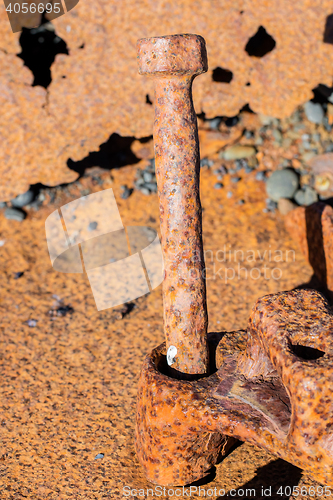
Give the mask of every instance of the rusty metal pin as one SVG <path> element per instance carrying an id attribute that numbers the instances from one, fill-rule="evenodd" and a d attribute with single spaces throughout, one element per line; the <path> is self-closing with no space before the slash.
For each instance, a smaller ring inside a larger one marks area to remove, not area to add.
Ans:
<path id="1" fill-rule="evenodd" d="M 184 34 L 143 39 L 137 42 L 139 68 L 139 74 L 154 76 L 156 80 L 154 138 L 156 173 L 160 206 L 160 216 L 165 275 L 163 284 L 164 324 L 169 363 L 175 371 L 188 374 L 208 374 L 207 317 L 206 294 L 202 232 L 201 207 L 199 193 L 199 176 L 200 162 L 197 120 L 192 101 L 192 82 L 195 76 L 207 71 L 207 57 L 204 39 L 199 35 Z"/>

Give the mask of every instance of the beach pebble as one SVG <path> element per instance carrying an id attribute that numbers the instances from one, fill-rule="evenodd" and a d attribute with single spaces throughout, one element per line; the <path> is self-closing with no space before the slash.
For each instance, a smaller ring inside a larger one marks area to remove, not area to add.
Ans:
<path id="1" fill-rule="evenodd" d="M 227 174 L 228 172 L 228 171 L 224 165 L 220 165 L 217 169 L 214 169 L 214 174 L 217 175 L 223 176 Z"/>
<path id="2" fill-rule="evenodd" d="M 256 179 L 256 180 L 260 181 L 264 181 L 266 179 L 265 174 L 265 172 L 264 171 L 260 171 L 258 172 L 257 172 L 255 177 Z"/>
<path id="3" fill-rule="evenodd" d="M 330 190 L 331 186 L 331 176 L 328 175 L 324 173 L 321 175 L 316 175 L 315 178 L 315 189 L 321 193 Z"/>
<path id="4" fill-rule="evenodd" d="M 252 139 L 254 136 L 255 135 L 253 131 L 251 130 L 245 130 L 244 135 L 246 139 Z"/>
<path id="5" fill-rule="evenodd" d="M 122 199 L 126 199 L 129 198 L 129 197 L 132 193 L 132 189 L 128 188 L 126 185 L 122 185 L 124 186 L 120 186 L 122 187 L 122 191 L 121 195 L 120 195 Z M 145 174 L 147 173 L 146 171 Z"/>
<path id="6" fill-rule="evenodd" d="M 278 209 L 281 214 L 282 215 L 286 215 L 295 208 L 298 206 L 290 200 L 285 198 L 280 198 L 278 202 Z"/>
<path id="7" fill-rule="evenodd" d="M 308 206 L 317 201 L 318 201 L 318 196 L 315 190 L 313 189 L 309 186 L 305 186 L 304 189 L 301 189 L 296 192 L 294 196 L 295 201 L 300 205 L 307 206 Z"/>
<path id="8" fill-rule="evenodd" d="M 239 159 L 235 161 L 235 170 L 238 171 L 242 169 L 245 169 L 248 165 L 247 161 L 244 159 Z"/>
<path id="9" fill-rule="evenodd" d="M 145 186 L 151 191 L 149 192 L 156 193 L 157 191 L 157 186 L 156 182 L 148 182 L 150 183 L 146 183 Z"/>
<path id="10" fill-rule="evenodd" d="M 11 200 L 12 206 L 17 208 L 21 208 L 29 204 L 33 201 L 35 195 L 34 195 L 33 191 L 29 190 L 28 191 L 24 193 L 19 195 L 15 198 Z"/>
<path id="11" fill-rule="evenodd" d="M 222 118 L 218 117 L 215 118 L 206 120 L 211 130 L 218 130 L 220 125 L 222 121 Z"/>
<path id="12" fill-rule="evenodd" d="M 7 208 L 4 213 L 5 217 L 10 220 L 22 221 L 25 219 L 26 215 L 23 211 L 16 208 Z"/>
<path id="13" fill-rule="evenodd" d="M 92 231 L 96 229 L 98 225 L 99 224 L 95 221 L 91 222 L 90 222 L 88 226 L 88 231 Z"/>
<path id="14" fill-rule="evenodd" d="M 321 104 L 312 102 L 311 100 L 304 105 L 304 109 L 306 116 L 309 121 L 313 123 L 320 124 L 323 122 L 324 114 L 323 108 L 322 108 Z"/>
<path id="15" fill-rule="evenodd" d="M 33 319 L 28 319 L 30 320 L 27 320 L 26 324 L 30 327 L 32 328 L 36 326 L 37 324 L 37 320 Z"/>
<path id="16" fill-rule="evenodd" d="M 233 145 L 229 147 L 223 152 L 223 158 L 226 160 L 236 160 L 246 158 L 248 158 L 256 153 L 256 149 L 252 146 L 240 145 Z"/>
<path id="17" fill-rule="evenodd" d="M 281 198 L 292 198 L 298 188 L 299 183 L 297 174 L 293 170 L 289 169 L 285 169 L 274 171 L 267 181 L 266 186 L 266 190 L 269 198 L 276 202 Z"/>
<path id="18" fill-rule="evenodd" d="M 266 209 L 263 210 L 266 212 L 275 212 L 275 211 L 277 207 L 277 203 L 271 199 L 269 198 L 267 198 L 266 201 Z"/>
<path id="19" fill-rule="evenodd" d="M 213 161 L 208 159 L 209 158 L 204 158 L 200 160 L 200 165 L 201 169 L 203 167 L 212 167 L 214 163 Z"/>
<path id="20" fill-rule="evenodd" d="M 302 160 L 306 163 L 310 161 L 310 160 L 316 156 L 316 153 L 313 151 L 308 151 L 303 154 L 302 155 Z"/>
<path id="21" fill-rule="evenodd" d="M 151 182 L 153 180 L 154 176 L 154 174 L 153 173 L 148 171 L 144 171 L 143 174 L 143 180 L 146 182 Z"/>
<path id="22" fill-rule="evenodd" d="M 282 142 L 283 137 L 281 131 L 278 129 L 273 129 L 273 136 L 275 140 L 278 144 L 281 144 Z"/>

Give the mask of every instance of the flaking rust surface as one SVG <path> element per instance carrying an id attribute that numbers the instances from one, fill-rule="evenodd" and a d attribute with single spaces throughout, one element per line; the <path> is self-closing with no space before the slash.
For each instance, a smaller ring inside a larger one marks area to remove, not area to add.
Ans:
<path id="1" fill-rule="evenodd" d="M 278 117 L 288 116 L 297 106 L 312 98 L 311 90 L 320 83 L 332 86 L 333 45 L 323 42 L 326 19 L 333 11 L 330 0 L 301 0 L 296 4 L 287 0 L 277 2 L 226 0 L 222 2 L 182 0 L 176 4 L 157 0 L 128 0 L 124 3 L 103 0 L 96 2 L 80 2 L 71 12 L 53 21 L 57 33 L 67 44 L 70 54 L 57 56 L 52 68 L 52 83 L 47 89 L 31 87 L 32 77 L 16 54 L 20 52 L 19 35 L 11 32 L 4 6 L 0 5 L 0 30 L 3 35 L 0 42 L 1 88 L 1 130 L 2 144 L 0 161 L 2 178 L 0 198 L 6 200 L 23 191 L 34 181 L 54 185 L 71 181 L 76 175 L 65 166 L 69 157 L 76 162 L 96 150 L 114 131 L 124 136 L 146 137 L 150 135 L 154 108 L 146 102 L 146 94 L 153 100 L 153 83 L 137 74 L 135 45 L 138 38 L 188 32 L 202 35 L 208 44 L 209 72 L 194 84 L 194 102 L 197 113 L 205 112 L 207 117 L 221 115 L 234 116 L 247 102 L 255 112 Z M 248 41 L 257 31 L 261 25 L 276 41 L 276 47 L 262 58 L 250 57 L 244 49 Z M 212 72 L 218 66 L 234 73 L 230 84 L 212 81 Z"/>
<path id="2" fill-rule="evenodd" d="M 135 308 L 125 316 L 122 307 L 97 312 L 87 277 L 79 274 L 61 274 L 52 269 L 47 251 L 44 229 L 45 218 L 56 208 L 89 192 L 113 188 L 124 225 L 147 225 L 158 229 L 158 208 L 157 195 L 146 196 L 136 190 L 126 201 L 120 197 L 122 184 L 131 185 L 135 178 L 136 168 L 126 167 L 112 172 L 114 181 L 107 172 L 100 175 L 102 185 L 87 176 L 64 190 L 58 190 L 54 202 L 47 196 L 43 207 L 38 211 L 30 211 L 26 220 L 22 223 L 6 220 L 0 211 L 0 240 L 5 243 L 0 247 L 0 333 L 1 373 L 0 395 L 1 435 L 0 478 L 1 499 L 7 500 L 28 498 L 33 500 L 64 499 L 141 498 L 137 493 L 126 497 L 122 490 L 125 484 L 135 489 L 153 487 L 145 480 L 134 451 L 134 433 L 137 384 L 144 357 L 163 341 L 163 320 L 161 288 L 135 301 Z M 265 202 L 264 184 L 255 180 L 255 174 L 249 174 L 248 182 L 238 182 L 231 199 L 227 199 L 227 190 L 212 190 L 215 177 L 210 171 L 203 169 L 201 175 L 204 245 L 208 270 L 208 292 L 209 332 L 234 331 L 245 327 L 255 300 L 263 295 L 289 289 L 308 281 L 313 273 L 296 244 L 284 229 L 284 222 L 279 215 L 263 213 Z M 280 485 L 318 486 L 296 468 L 251 445 L 241 445 L 217 466 L 216 477 L 204 488 L 257 488 L 256 498 L 261 498 L 261 487 L 272 487 L 275 492 Z M 256 252 L 256 262 L 241 261 L 241 267 L 261 268 L 264 262 L 270 270 L 279 267 L 283 273 L 281 279 L 245 279 L 243 275 L 225 283 L 223 270 L 237 266 L 237 262 L 222 260 L 223 245 L 234 250 L 252 250 Z M 264 255 L 267 250 L 282 250 L 284 257 L 279 263 L 273 259 L 278 254 Z M 64 316 L 57 315 L 59 303 L 74 308 Z M 285 258 L 285 251 L 295 251 L 295 260 Z M 36 326 L 28 327 L 27 320 L 37 320 Z M 103 459 L 94 459 L 98 453 L 105 454 Z M 15 279 L 16 272 L 25 272 L 20 278 Z M 245 205 L 236 204 L 241 199 L 246 199 Z M 288 498 L 283 495 L 270 498 Z M 215 275 L 211 272 L 215 262 Z"/>

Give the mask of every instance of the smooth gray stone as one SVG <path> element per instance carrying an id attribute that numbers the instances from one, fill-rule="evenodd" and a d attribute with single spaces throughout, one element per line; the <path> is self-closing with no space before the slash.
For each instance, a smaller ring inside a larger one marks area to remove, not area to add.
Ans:
<path id="1" fill-rule="evenodd" d="M 292 198 L 297 190 L 299 185 L 298 176 L 293 170 L 289 169 L 285 169 L 279 170 L 273 172 L 266 182 L 266 190 L 269 198 L 276 202 L 281 198 Z"/>
<path id="2" fill-rule="evenodd" d="M 25 219 L 26 215 L 24 212 L 15 208 L 7 208 L 4 213 L 5 217 L 10 220 L 22 221 Z"/>
<path id="3" fill-rule="evenodd" d="M 27 205 L 32 202 L 34 198 L 34 194 L 33 191 L 29 190 L 28 191 L 24 193 L 19 195 L 15 198 L 11 200 L 12 206 L 14 207 L 21 208 Z"/>
<path id="4" fill-rule="evenodd" d="M 307 185 L 304 189 L 300 190 L 297 191 L 294 197 L 295 200 L 299 205 L 308 206 L 318 201 L 318 195 L 315 190 L 308 186 Z"/>
<path id="5" fill-rule="evenodd" d="M 324 114 L 323 108 L 322 108 L 321 104 L 317 103 L 313 103 L 311 100 L 304 105 L 304 109 L 307 119 L 313 123 L 320 124 L 323 122 Z"/>

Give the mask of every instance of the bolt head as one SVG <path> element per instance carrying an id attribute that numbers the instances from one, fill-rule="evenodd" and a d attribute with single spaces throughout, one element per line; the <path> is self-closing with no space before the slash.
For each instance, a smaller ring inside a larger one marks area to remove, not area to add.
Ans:
<path id="1" fill-rule="evenodd" d="M 163 77 L 182 75 L 196 76 L 207 71 L 208 68 L 206 47 L 205 40 L 200 35 L 190 34 L 181 34 L 175 35 L 140 39 L 137 43 L 139 71 L 140 75 L 156 75 Z"/>

